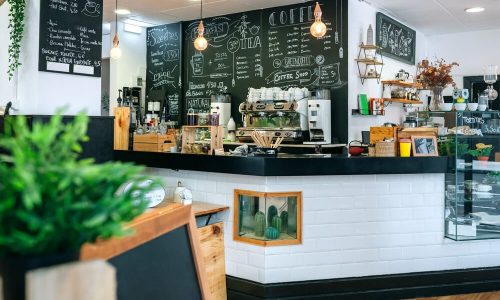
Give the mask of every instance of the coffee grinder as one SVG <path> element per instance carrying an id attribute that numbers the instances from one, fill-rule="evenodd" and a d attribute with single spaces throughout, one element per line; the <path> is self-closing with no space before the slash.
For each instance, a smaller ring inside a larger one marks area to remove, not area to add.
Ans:
<path id="1" fill-rule="evenodd" d="M 330 90 L 325 88 L 318 88 L 315 92 L 312 98 L 308 100 L 308 114 L 309 128 L 310 142 L 306 142 L 303 144 L 330 144 L 332 140 L 331 127 L 331 101 Z"/>
<path id="2" fill-rule="evenodd" d="M 224 128 L 224 136 L 226 136 L 228 132 L 227 126 L 229 121 L 231 117 L 231 95 L 227 93 L 221 93 L 211 95 L 211 107 L 210 114 L 219 114 L 219 125 Z"/>

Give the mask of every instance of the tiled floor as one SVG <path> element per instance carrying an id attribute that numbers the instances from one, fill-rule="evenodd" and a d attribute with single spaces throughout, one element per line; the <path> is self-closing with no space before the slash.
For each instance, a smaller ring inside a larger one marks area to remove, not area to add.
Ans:
<path id="1" fill-rule="evenodd" d="M 444 296 L 440 297 L 424 298 L 417 299 L 420 300 L 496 300 L 500 299 L 500 292 L 489 292 L 489 293 L 468 294 L 460 295 Z"/>

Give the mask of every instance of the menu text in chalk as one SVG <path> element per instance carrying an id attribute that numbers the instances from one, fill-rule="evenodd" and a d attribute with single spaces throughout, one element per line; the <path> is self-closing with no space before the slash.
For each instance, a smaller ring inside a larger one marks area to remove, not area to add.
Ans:
<path id="1" fill-rule="evenodd" d="M 39 71 L 55 72 L 97 77 L 101 77 L 102 35 L 102 0 L 41 0 L 39 47 Z"/>

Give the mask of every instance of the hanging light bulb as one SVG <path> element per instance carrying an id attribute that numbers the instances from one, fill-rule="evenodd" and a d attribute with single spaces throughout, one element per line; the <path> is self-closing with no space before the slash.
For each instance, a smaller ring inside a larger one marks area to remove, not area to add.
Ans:
<path id="1" fill-rule="evenodd" d="M 319 3 L 320 2 L 316 2 L 315 10 L 314 11 L 315 21 L 311 26 L 310 31 L 313 36 L 319 38 L 323 37 L 326 34 L 327 30 L 326 24 L 321 21 L 322 13 Z"/>
<path id="2" fill-rule="evenodd" d="M 115 35 L 113 39 L 113 47 L 110 51 L 110 57 L 113 59 L 119 59 L 122 55 L 122 51 L 119 47 L 119 42 L 118 35 L 116 32 Z"/>
<path id="3" fill-rule="evenodd" d="M 117 22 L 117 16 L 118 14 L 116 12 L 117 10 L 118 12 L 117 3 L 118 0 L 115 1 L 115 34 L 113 40 L 113 47 L 110 51 L 110 57 L 113 59 L 119 59 L 122 55 L 122 51 L 119 47 L 118 29 Z"/>
<path id="4" fill-rule="evenodd" d="M 203 21 L 201 19 L 198 28 L 198 37 L 195 39 L 194 44 L 195 49 L 199 51 L 202 51 L 206 49 L 208 45 L 208 43 L 204 36 L 203 37 L 204 31 Z"/>
<path id="5" fill-rule="evenodd" d="M 199 51 L 202 51 L 206 49 L 208 45 L 208 43 L 204 36 L 203 37 L 204 31 L 204 27 L 202 19 L 203 19 L 202 10 L 202 0 L 200 2 L 200 21 L 197 31 L 198 29 L 198 37 L 195 39 L 194 44 L 195 49 Z"/>

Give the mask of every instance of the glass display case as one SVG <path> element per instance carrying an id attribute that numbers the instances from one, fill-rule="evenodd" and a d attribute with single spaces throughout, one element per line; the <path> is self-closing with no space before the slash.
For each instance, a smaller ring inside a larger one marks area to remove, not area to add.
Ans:
<path id="1" fill-rule="evenodd" d="M 445 176 L 445 236 L 454 240 L 472 240 L 500 238 L 500 111 L 483 111 L 481 112 L 421 112 L 419 116 L 423 126 L 438 127 L 439 137 L 438 143 L 440 155 L 449 156 L 448 171 Z"/>
<path id="2" fill-rule="evenodd" d="M 234 220 L 233 235 L 235 240 L 263 246 L 277 246 L 297 244 L 301 244 L 302 228 L 302 192 L 288 192 L 270 193 L 239 190 L 235 190 L 234 195 Z"/>

